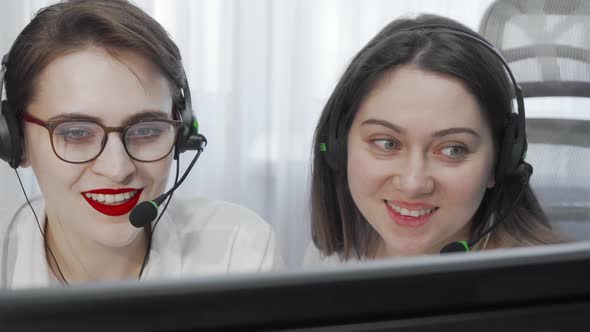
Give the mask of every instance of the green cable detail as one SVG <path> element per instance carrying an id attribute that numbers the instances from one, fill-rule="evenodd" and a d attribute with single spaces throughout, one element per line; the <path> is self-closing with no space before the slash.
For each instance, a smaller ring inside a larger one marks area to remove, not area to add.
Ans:
<path id="1" fill-rule="evenodd" d="M 327 151 L 327 147 L 326 143 L 320 143 L 320 150 L 321 152 L 325 152 Z"/>
<path id="2" fill-rule="evenodd" d="M 148 202 L 151 203 L 156 209 L 157 211 L 159 208 L 159 207 L 155 202 L 151 201 Z"/>
<path id="3" fill-rule="evenodd" d="M 469 252 L 470 250 L 469 246 L 467 242 L 468 241 L 457 241 L 460 243 L 464 246 L 466 252 Z"/>

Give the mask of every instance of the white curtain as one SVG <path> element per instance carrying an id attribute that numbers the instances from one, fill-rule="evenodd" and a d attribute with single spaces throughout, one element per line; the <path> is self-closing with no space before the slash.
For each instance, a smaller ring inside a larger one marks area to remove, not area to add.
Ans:
<path id="1" fill-rule="evenodd" d="M 400 16 L 428 12 L 452 17 L 477 30 L 481 17 L 492 0 L 467 1 L 463 0 L 298 0 L 145 0 L 134 2 L 153 16 L 167 29 L 181 49 L 193 96 L 193 105 L 203 131 L 210 143 L 190 175 L 177 193 L 176 197 L 205 196 L 234 202 L 251 208 L 275 227 L 287 265 L 293 267 L 301 262 L 304 249 L 309 241 L 309 170 L 313 132 L 322 107 L 350 58 L 375 34 L 391 20 Z M 0 51 L 5 54 L 16 36 L 38 9 L 54 2 L 34 0 L 4 0 L 0 13 Z M 5 163 L 0 163 L 0 214 L 24 201 L 14 173 Z M 32 195 L 39 193 L 32 171 L 19 170 L 26 189 Z M 187 166 L 193 155 L 182 155 L 182 166 Z"/>

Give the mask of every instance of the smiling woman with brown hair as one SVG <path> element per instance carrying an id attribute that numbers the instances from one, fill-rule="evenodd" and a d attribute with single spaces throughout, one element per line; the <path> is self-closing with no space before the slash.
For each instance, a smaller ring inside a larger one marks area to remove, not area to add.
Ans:
<path id="1" fill-rule="evenodd" d="M 13 167 L 32 167 L 44 198 L 22 206 L 8 221 L 0 223 L 0 284 L 4 287 L 30 287 L 72 282 L 201 275 L 270 270 L 278 260 L 273 232 L 270 226 L 249 210 L 232 204 L 201 199 L 172 203 L 169 210 L 157 208 L 165 198 L 171 199 L 171 192 L 161 196 L 165 190 L 173 160 L 177 160 L 176 174 L 178 180 L 178 155 L 187 150 L 198 150 L 192 166 L 207 142 L 201 134 L 191 109 L 190 92 L 178 48 L 158 22 L 129 2 L 118 0 L 64 1 L 42 9 L 22 31 L 2 63 L 7 100 L 3 101 L 0 122 L 0 156 Z M 154 215 L 160 214 L 154 225 L 145 211 L 140 211 L 130 224 L 130 212 L 142 201 L 149 207 L 155 205 Z"/>
<path id="2" fill-rule="evenodd" d="M 423 15 L 413 19 L 399 19 L 390 23 L 354 57 L 326 104 L 316 129 L 311 198 L 312 236 L 315 246 L 308 250 L 305 264 L 428 254 L 450 251 L 522 246 L 561 242 L 559 236 L 553 233 L 528 183 L 532 169 L 525 161 L 524 106 L 514 113 L 512 109 L 512 97 L 517 91 L 499 56 L 483 38 L 458 22 L 434 15 Z"/>

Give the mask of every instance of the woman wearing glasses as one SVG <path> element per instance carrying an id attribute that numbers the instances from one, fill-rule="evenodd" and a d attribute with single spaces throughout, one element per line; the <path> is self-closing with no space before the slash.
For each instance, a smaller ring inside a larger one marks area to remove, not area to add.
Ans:
<path id="1" fill-rule="evenodd" d="M 137 228 L 129 223 L 129 213 L 139 202 L 153 200 L 165 191 L 176 148 L 175 144 L 183 127 L 181 110 L 187 102 L 184 98 L 185 78 L 178 49 L 160 25 L 141 10 L 125 1 L 96 1 L 61 2 L 41 10 L 17 38 L 6 61 L 4 113 L 14 116 L 22 129 L 23 152 L 20 161 L 20 167 L 32 167 L 44 198 L 18 208 L 9 221 L 0 223 L 0 280 L 3 288 L 38 287 L 75 282 L 202 275 L 235 272 L 251 272 L 272 269 L 278 260 L 272 228 L 252 212 L 232 204 L 201 199 L 185 202 L 173 200 L 167 211 L 160 210 L 160 222 Z"/>

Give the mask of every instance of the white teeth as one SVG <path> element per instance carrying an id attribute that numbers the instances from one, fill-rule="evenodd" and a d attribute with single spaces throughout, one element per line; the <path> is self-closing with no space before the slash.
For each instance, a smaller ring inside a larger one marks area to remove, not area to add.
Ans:
<path id="1" fill-rule="evenodd" d="M 138 192 L 139 191 L 131 191 L 133 192 L 128 192 L 114 195 L 104 194 L 85 193 L 84 196 L 98 202 L 108 204 L 121 203 L 126 201 L 130 199 L 135 196 Z"/>
<path id="2" fill-rule="evenodd" d="M 438 208 L 433 208 L 424 210 L 411 210 L 404 208 L 402 208 L 388 201 L 387 204 L 394 210 L 400 214 L 404 216 L 408 216 L 415 217 L 423 216 L 427 214 L 429 214 L 433 212 Z"/>

